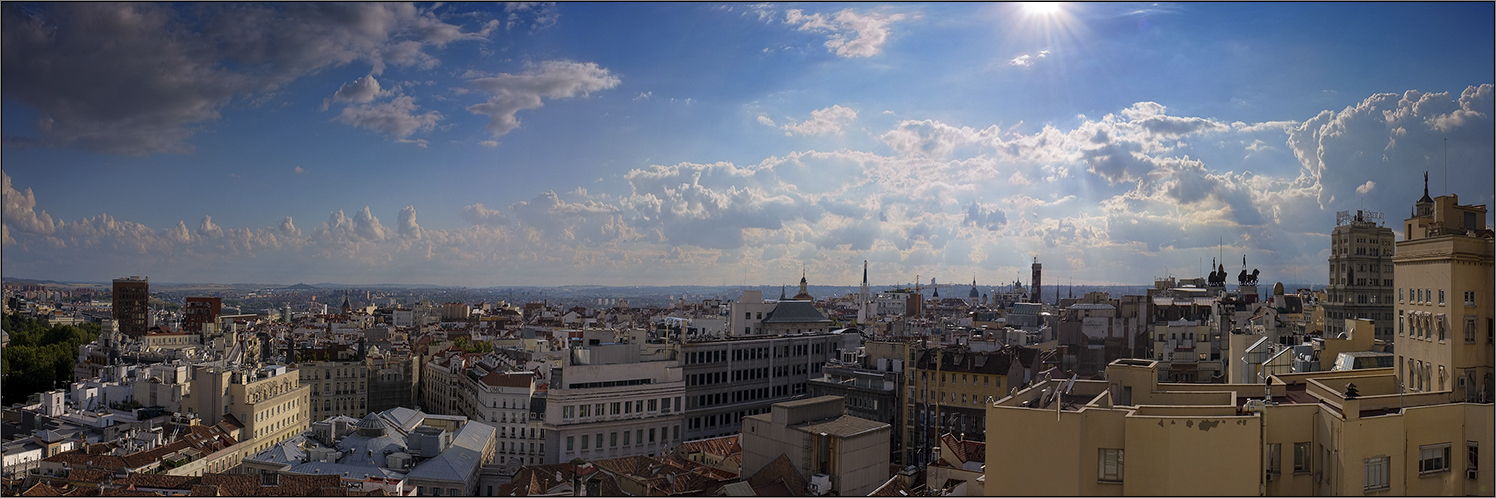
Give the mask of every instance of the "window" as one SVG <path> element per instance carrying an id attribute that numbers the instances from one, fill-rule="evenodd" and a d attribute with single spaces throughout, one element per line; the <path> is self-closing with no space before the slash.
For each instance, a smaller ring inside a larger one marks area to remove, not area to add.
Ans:
<path id="1" fill-rule="evenodd" d="M 1098 481 L 1107 482 L 1122 482 L 1123 478 L 1123 449 L 1110 449 L 1102 448 L 1098 450 Z"/>
<path id="2" fill-rule="evenodd" d="M 650 428 L 649 431 L 649 442 L 653 443 L 654 442 L 656 441 L 656 429 L 654 428 Z"/>
<path id="3" fill-rule="evenodd" d="M 589 435 L 584 434 L 581 438 L 581 449 L 585 450 L 589 448 Z"/>
<path id="4" fill-rule="evenodd" d="M 1389 480 L 1389 464 L 1390 458 L 1386 456 L 1379 456 L 1371 458 L 1365 460 L 1364 483 L 1364 489 L 1368 491 L 1385 489 L 1390 487 Z"/>
<path id="5" fill-rule="evenodd" d="M 623 431 L 623 445 L 625 446 L 629 446 L 630 444 L 630 439 L 631 433 L 628 431 Z"/>
<path id="6" fill-rule="evenodd" d="M 1478 478 L 1479 459 L 1478 452 L 1478 442 L 1474 441 L 1467 441 L 1467 477 L 1473 479 Z"/>
<path id="7" fill-rule="evenodd" d="M 1438 292 L 1438 304 L 1440 305 L 1444 305 L 1445 303 L 1445 290 L 1441 288 Z"/>
<path id="8" fill-rule="evenodd" d="M 618 433 L 613 431 L 610 435 L 610 447 L 614 447 L 618 446 Z"/>
<path id="9" fill-rule="evenodd" d="M 1266 473 L 1273 475 L 1281 474 L 1281 443 L 1272 443 L 1267 445 L 1266 452 Z"/>
<path id="10" fill-rule="evenodd" d="M 1451 446 L 1449 443 L 1426 445 L 1420 446 L 1419 474 L 1428 474 L 1442 472 L 1446 472 L 1450 470 L 1450 464 Z"/>
<path id="11" fill-rule="evenodd" d="M 1310 442 L 1294 443 L 1294 473 L 1306 473 L 1310 472 Z"/>
<path id="12" fill-rule="evenodd" d="M 1464 291 L 1464 304 L 1468 307 L 1472 307 L 1476 305 L 1475 300 L 1475 291 Z"/>

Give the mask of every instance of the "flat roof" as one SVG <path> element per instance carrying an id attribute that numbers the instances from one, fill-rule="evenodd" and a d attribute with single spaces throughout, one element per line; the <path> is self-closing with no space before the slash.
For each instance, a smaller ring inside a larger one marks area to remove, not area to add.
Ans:
<path id="1" fill-rule="evenodd" d="M 815 434 L 822 433 L 842 437 L 848 437 L 880 429 L 892 427 L 888 423 L 865 419 L 849 415 L 844 415 L 838 418 L 804 424 L 795 428 L 805 432 Z"/>

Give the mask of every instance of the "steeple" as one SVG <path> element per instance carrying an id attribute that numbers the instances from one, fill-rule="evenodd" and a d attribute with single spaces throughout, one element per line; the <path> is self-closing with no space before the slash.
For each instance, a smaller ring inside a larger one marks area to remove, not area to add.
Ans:
<path id="1" fill-rule="evenodd" d="M 975 299 L 981 297 L 977 287 L 975 276 L 973 278 L 972 287 L 969 293 L 969 298 Z"/>
<path id="2" fill-rule="evenodd" d="M 1434 200 L 1429 196 L 1428 189 L 1428 172 L 1424 172 L 1424 191 L 1423 195 L 1415 205 L 1416 212 L 1416 216 L 1421 217 L 1429 217 L 1433 216 L 1433 208 Z"/>
<path id="3" fill-rule="evenodd" d="M 802 268 L 802 278 L 800 282 L 799 293 L 794 298 L 794 300 L 808 300 L 813 301 L 814 299 L 808 292 L 808 282 L 805 276 L 804 270 Z"/>

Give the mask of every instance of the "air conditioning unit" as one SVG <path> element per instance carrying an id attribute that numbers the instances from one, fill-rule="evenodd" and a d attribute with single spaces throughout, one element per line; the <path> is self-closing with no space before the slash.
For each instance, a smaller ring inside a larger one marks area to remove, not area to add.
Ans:
<path id="1" fill-rule="evenodd" d="M 1479 474 L 1478 469 L 1471 468 L 1473 469 L 1467 469 L 1467 479 L 1479 479 Z"/>
<path id="2" fill-rule="evenodd" d="M 1276 479 L 1277 473 L 1272 472 L 1268 472 L 1265 476 L 1265 480 L 1268 482 L 1271 482 Z"/>
<path id="3" fill-rule="evenodd" d="M 1461 376 L 1457 378 L 1457 387 L 1462 388 L 1466 387 L 1466 377 L 1462 376 Z"/>
<path id="4" fill-rule="evenodd" d="M 831 479 L 829 475 L 825 474 L 814 474 L 811 478 L 808 487 L 812 494 L 819 496 L 825 496 L 831 492 Z"/>

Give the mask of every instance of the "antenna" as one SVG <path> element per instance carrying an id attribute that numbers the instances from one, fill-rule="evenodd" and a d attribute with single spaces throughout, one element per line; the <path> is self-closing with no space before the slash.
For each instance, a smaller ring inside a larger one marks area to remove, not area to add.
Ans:
<path id="1" fill-rule="evenodd" d="M 1447 137 L 1443 138 L 1444 146 L 1444 150 L 1445 182 L 1445 192 L 1447 196 L 1450 193 L 1448 187 L 1448 160 L 1447 141 Z"/>

